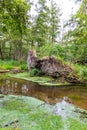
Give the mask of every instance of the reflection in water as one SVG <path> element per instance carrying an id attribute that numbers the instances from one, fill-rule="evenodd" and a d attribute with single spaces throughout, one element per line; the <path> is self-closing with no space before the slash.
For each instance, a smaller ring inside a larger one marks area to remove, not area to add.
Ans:
<path id="1" fill-rule="evenodd" d="M 68 86 L 52 87 L 42 86 L 35 83 L 30 82 L 25 80 L 13 79 L 7 78 L 9 79 L 1 79 L 0 82 L 0 93 L 3 94 L 7 94 L 22 95 L 35 97 L 45 101 L 46 102 L 51 103 L 49 104 L 54 104 L 63 100 L 68 101 L 66 102 L 72 103 L 76 105 L 77 105 L 82 108 L 87 109 L 87 87 L 85 86 Z"/>

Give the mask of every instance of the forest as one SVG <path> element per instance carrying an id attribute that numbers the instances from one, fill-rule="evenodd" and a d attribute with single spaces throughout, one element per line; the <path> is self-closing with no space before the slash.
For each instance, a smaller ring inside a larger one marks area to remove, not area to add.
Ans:
<path id="1" fill-rule="evenodd" d="M 63 11 L 56 1 L 57 0 L 0 0 L 0 112 L 0 128 L 4 130 L 22 130 L 87 130 L 87 67 L 87 0 L 69 0 L 74 2 L 74 4 L 78 4 L 79 6 L 78 10 L 74 14 L 72 9 L 70 13 L 70 18 L 66 20 L 60 18 L 63 16 Z M 69 86 L 70 90 L 66 87 Z M 69 112 L 67 115 L 67 110 Z M 12 116 L 10 115 L 12 111 Z M 5 112 L 7 112 L 7 116 Z M 76 115 L 76 119 L 74 118 Z M 5 120 L 4 115 L 6 118 Z"/>
<path id="2" fill-rule="evenodd" d="M 62 31 L 61 28 L 61 22 L 60 18 L 62 14 L 62 12 L 54 0 L 49 1 L 48 5 L 46 0 L 39 0 L 35 5 L 33 1 L 21 0 L 10 0 L 9 2 L 6 0 L 1 0 L 0 5 L 1 9 L 0 10 L 0 61 L 1 65 L 0 66 L 2 69 L 5 68 L 10 69 L 12 64 L 16 64 L 13 62 L 19 62 L 18 65 L 20 64 L 20 68 L 25 69 L 27 69 L 26 63 L 27 55 L 28 51 L 34 49 L 37 51 L 39 57 L 48 56 L 53 56 L 51 55 L 58 57 L 66 62 L 73 64 L 74 66 L 82 77 L 87 76 L 87 67 L 86 69 L 87 61 L 87 35 L 86 37 L 87 31 L 87 16 L 86 18 L 87 11 L 86 7 L 87 3 L 87 1 L 85 0 L 82 1 L 78 10 L 75 15 L 71 15 L 71 18 L 66 22 L 65 20 Z M 9 62 L 11 63 L 7 63 L 7 67 L 5 63 L 1 63 L 4 61 Z M 63 31 L 66 30 L 68 31 Z"/>
<path id="3" fill-rule="evenodd" d="M 67 25 L 69 27 L 68 31 L 63 34 L 62 39 L 58 40 L 57 40 L 60 35 L 61 31 L 60 28 L 60 14 L 61 16 L 60 10 L 55 1 L 51 0 L 50 5 L 50 7 L 47 6 L 46 0 L 40 0 L 35 6 L 35 14 L 37 15 L 32 15 L 31 9 L 34 4 L 30 1 L 18 0 L 14 0 L 10 1 L 2 0 L 0 4 L 1 4 L 0 17 L 1 17 L 0 24 L 0 59 L 5 60 L 5 59 L 12 60 L 19 60 L 26 59 L 27 52 L 30 48 L 34 48 L 38 50 L 38 53 L 46 54 L 48 52 L 47 56 L 48 55 L 54 55 L 59 56 L 65 60 L 71 61 L 71 62 L 85 65 L 87 62 L 87 52 L 85 48 L 87 47 L 86 40 L 87 42 L 86 33 L 87 33 L 86 28 L 87 23 L 86 14 L 86 0 L 82 2 L 80 7 L 76 14 L 73 16 L 71 18 L 66 24 L 65 22 L 64 29 Z M 58 53 L 57 49 L 58 50 L 60 51 Z M 47 51 L 47 52 L 44 51 L 48 50 Z"/>

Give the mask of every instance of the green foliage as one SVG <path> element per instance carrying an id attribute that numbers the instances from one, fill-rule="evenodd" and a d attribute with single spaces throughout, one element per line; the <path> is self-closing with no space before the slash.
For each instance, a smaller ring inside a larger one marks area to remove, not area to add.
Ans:
<path id="1" fill-rule="evenodd" d="M 50 56 L 54 55 L 54 56 L 63 58 L 65 53 L 64 47 L 59 44 L 54 44 L 53 46 L 50 42 L 50 44 L 47 44 L 41 48 L 39 54 L 40 52 L 41 56 Z"/>
<path id="2" fill-rule="evenodd" d="M 0 69 L 11 69 L 15 66 L 19 65 L 18 61 L 12 61 L 14 60 L 8 61 L 4 61 L 0 60 Z"/>
<path id="3" fill-rule="evenodd" d="M 51 42 L 50 44 L 47 44 L 40 48 L 42 49 L 39 50 L 37 49 L 38 52 L 41 57 L 46 56 L 55 56 L 63 60 L 68 62 L 77 63 L 78 62 L 79 64 L 81 60 L 82 62 L 82 55 L 79 55 L 82 53 L 78 51 L 78 53 L 76 53 L 77 51 L 78 46 L 74 44 L 69 45 L 68 43 L 68 45 L 54 44 L 52 46 Z M 86 60 L 86 57 L 85 58 Z"/>
<path id="4" fill-rule="evenodd" d="M 50 5 L 49 7 L 46 0 L 38 0 L 36 7 L 36 10 L 37 14 L 34 18 L 34 23 L 33 23 L 31 31 L 32 35 L 32 43 L 30 44 L 35 45 L 36 45 L 40 47 L 45 45 L 45 44 L 49 42 L 54 43 L 56 42 L 57 38 L 58 35 L 60 31 L 59 30 L 59 9 L 57 5 L 53 0 L 51 2 L 50 0 Z"/>
<path id="5" fill-rule="evenodd" d="M 40 70 L 36 68 L 32 68 L 32 70 L 30 72 L 30 76 L 39 76 L 41 72 Z"/>
<path id="6" fill-rule="evenodd" d="M 27 70 L 28 69 L 27 66 L 26 60 L 21 60 L 19 63 L 19 68 L 22 70 Z"/>
<path id="7" fill-rule="evenodd" d="M 83 76 L 87 78 L 87 67 L 83 67 Z"/>
<path id="8" fill-rule="evenodd" d="M 6 1 L 8 0 L 4 0 L 0 2 L 1 9 L 0 11 L 0 15 L 2 20 L 0 22 L 1 37 L 0 42 L 1 42 L 0 45 L 0 58 L 3 59 L 18 59 L 22 57 L 22 53 L 24 46 L 23 46 L 25 43 L 25 38 L 27 41 L 27 31 L 29 19 L 28 11 L 30 10 L 30 4 L 25 0 L 14 0 Z"/>
<path id="9" fill-rule="evenodd" d="M 79 76 L 80 77 L 86 79 L 87 79 L 87 66 L 84 66 L 76 64 L 75 63 L 74 67 L 77 72 Z"/>
<path id="10" fill-rule="evenodd" d="M 73 59 L 72 58 L 73 62 L 83 64 L 85 65 L 87 62 L 87 48 L 86 50 L 87 46 L 87 7 L 86 9 L 87 5 L 87 0 L 83 0 L 81 3 L 81 5 L 79 9 L 75 15 L 73 16 L 72 17 L 71 21 L 69 23 L 69 27 L 70 29 L 65 40 L 65 43 L 70 44 L 71 44 L 71 48 Z M 76 26 L 73 30 L 71 26 L 73 26 L 71 25 Z"/>
<path id="11" fill-rule="evenodd" d="M 32 33 L 33 37 L 32 41 L 33 39 L 35 45 L 36 42 L 38 46 L 42 46 L 47 42 L 48 38 L 48 32 L 49 28 L 48 24 L 49 16 L 49 9 L 47 5 L 46 0 L 38 0 L 36 8 L 36 11 L 38 15 L 35 17 L 35 22 L 32 28 Z"/>
<path id="12" fill-rule="evenodd" d="M 21 64 L 19 68 L 22 70 L 27 70 L 27 64 Z"/>
<path id="13" fill-rule="evenodd" d="M 38 54 L 40 57 L 47 56 L 55 56 L 65 61 L 75 63 L 86 65 L 87 63 L 87 17 L 86 19 L 87 13 L 86 9 L 87 1 L 87 0 L 83 0 L 79 9 L 75 15 L 73 16 L 69 22 L 69 27 L 70 29 L 68 33 L 64 39 L 64 41 L 59 43 L 57 43 L 57 38 L 60 31 L 59 30 L 59 22 L 60 11 L 56 4 L 54 0 L 48 1 L 50 2 L 50 6 L 47 5 L 47 1 L 45 0 L 38 0 L 38 1 L 35 7 L 35 10 L 37 14 L 33 16 L 30 13 L 30 9 L 33 8 L 33 2 L 31 5 L 30 1 L 22 0 L 9 0 L 9 2 L 6 0 L 2 0 L 0 3 L 1 10 L 0 11 L 0 59 L 4 60 L 5 59 L 10 60 L 12 61 L 6 63 L 5 61 L 2 66 L 2 61 L 0 61 L 0 68 L 3 69 L 11 69 L 15 67 L 16 66 L 20 69 L 24 69 L 24 70 L 28 69 L 26 63 L 21 59 L 27 59 L 27 51 L 33 48 L 37 49 Z M 79 72 L 79 75 L 87 77 L 87 74 L 86 70 L 83 66 L 83 70 L 78 67 L 77 71 Z M 17 63 L 11 60 L 18 60 L 18 63 Z M 76 26 L 73 30 L 71 25 Z M 31 72 L 34 73 L 39 73 L 34 70 L 32 70 L 36 72 Z M 62 45 L 60 43 L 66 43 Z"/>
<path id="14" fill-rule="evenodd" d="M 14 60 L 9 61 L 5 60 L 6 61 L 0 60 L 0 69 L 7 69 L 11 70 L 17 68 L 15 69 L 23 70 L 27 70 L 27 65 L 25 61 L 17 62 L 19 61 L 12 61 Z"/>
<path id="15" fill-rule="evenodd" d="M 50 18 L 49 25 L 50 23 L 49 32 L 49 37 L 50 41 L 52 44 L 56 42 L 57 40 L 58 35 L 60 32 L 60 28 L 59 24 L 60 20 L 59 18 L 60 14 L 58 13 L 60 13 L 60 9 L 59 8 L 54 0 L 51 0 L 50 14 Z"/>
<path id="16" fill-rule="evenodd" d="M 86 57 L 87 53 L 86 49 L 85 49 L 87 45 L 85 44 L 86 45 L 81 44 L 83 45 L 78 45 L 74 43 L 70 43 L 72 44 L 68 44 L 64 46 L 64 53 L 63 57 L 65 57 L 63 59 L 67 61 L 69 61 L 75 63 L 86 64 L 87 60 L 86 58 L 87 56 Z"/>

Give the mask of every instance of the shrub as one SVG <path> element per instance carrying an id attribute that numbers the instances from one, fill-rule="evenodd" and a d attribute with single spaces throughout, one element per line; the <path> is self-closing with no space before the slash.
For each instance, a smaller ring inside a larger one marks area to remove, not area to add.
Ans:
<path id="1" fill-rule="evenodd" d="M 76 64 L 75 63 L 74 67 L 77 73 L 78 73 L 78 77 L 79 76 L 82 78 L 86 78 L 87 80 L 87 67 L 82 65 Z"/>
<path id="2" fill-rule="evenodd" d="M 27 70 L 27 64 L 21 64 L 20 67 L 21 70 Z"/>
<path id="3" fill-rule="evenodd" d="M 30 76 L 39 76 L 41 72 L 39 69 L 35 68 L 33 68 L 30 72 Z"/>

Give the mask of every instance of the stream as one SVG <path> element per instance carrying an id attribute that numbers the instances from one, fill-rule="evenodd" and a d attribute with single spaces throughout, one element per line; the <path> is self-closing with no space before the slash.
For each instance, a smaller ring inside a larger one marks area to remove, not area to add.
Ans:
<path id="1" fill-rule="evenodd" d="M 87 110 L 87 86 L 83 85 L 80 85 L 76 86 L 78 85 L 59 86 L 55 87 L 57 86 L 49 86 L 39 85 L 39 84 L 24 80 L 13 78 L 8 78 L 4 79 L 0 79 L 0 94 L 11 95 L 19 95 L 35 97 L 36 98 L 44 101 L 49 104 L 54 105 L 63 101 L 65 101 L 69 103 L 69 104 L 73 104 L 78 107 Z"/>

